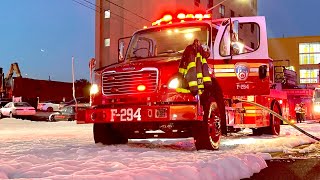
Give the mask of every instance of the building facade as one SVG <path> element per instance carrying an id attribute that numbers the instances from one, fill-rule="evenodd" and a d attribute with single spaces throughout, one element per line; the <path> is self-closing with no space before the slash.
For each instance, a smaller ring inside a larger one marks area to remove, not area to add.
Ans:
<path id="1" fill-rule="evenodd" d="M 319 82 L 320 62 L 320 36 L 304 36 L 302 37 L 298 37 L 276 38 L 270 38 L 268 41 L 269 47 L 269 56 L 273 59 L 277 61 L 279 66 L 285 66 L 290 68 L 296 71 L 297 75 L 297 80 L 298 84 L 313 87 L 317 86 Z"/>
<path id="2" fill-rule="evenodd" d="M 177 0 L 111 0 L 113 1 L 105 0 L 96 0 L 97 13 L 96 11 L 95 50 L 96 68 L 102 67 L 114 63 L 118 61 L 118 39 L 124 37 L 131 36 L 136 31 L 143 28 L 145 26 L 151 26 L 152 22 L 158 19 L 168 13 L 172 14 L 178 12 L 193 13 L 200 12 L 204 13 L 211 7 L 215 6 L 211 12 L 213 18 L 220 18 L 248 16 L 255 16 L 257 13 L 257 0 Z M 252 34 L 248 34 L 247 37 L 252 37 Z M 255 44 L 252 41 L 251 46 Z"/>

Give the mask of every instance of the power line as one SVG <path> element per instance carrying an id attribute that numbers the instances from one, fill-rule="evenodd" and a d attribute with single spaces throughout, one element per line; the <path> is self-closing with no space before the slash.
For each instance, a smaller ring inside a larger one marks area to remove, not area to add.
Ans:
<path id="1" fill-rule="evenodd" d="M 98 11 L 96 9 L 89 6 L 85 4 L 83 4 L 83 3 L 76 0 L 71 0 L 83 6 L 95 11 L 99 13 L 102 13 Z"/>
<path id="2" fill-rule="evenodd" d="M 149 20 L 131 11 L 119 5 L 108 0 L 105 0 L 108 2 L 116 6 L 129 12 L 137 16 L 138 17 L 139 17 L 149 22 L 153 22 Z M 88 0 L 82 0 L 90 4 L 99 8 L 101 8 L 101 7 L 93 3 Z"/>
<path id="3" fill-rule="evenodd" d="M 100 9 L 100 11 L 85 4 L 76 0 L 71 0 L 85 7 L 95 11 L 101 14 L 105 12 L 103 11 L 101 11 Z M 117 16 L 125 20 L 134 24 L 136 24 L 136 23 L 132 21 L 117 14 L 110 12 L 110 14 Z M 141 29 L 139 28 L 124 21 L 124 23 L 125 23 L 130 26 L 136 29 Z M 84 0 L 85 1 L 87 2 L 88 1 Z M 102 9 L 104 10 L 103 7 Z"/>
<path id="4" fill-rule="evenodd" d="M 109 0 L 105 0 L 108 2 L 116 6 L 129 12 L 145 20 L 149 22 L 153 22 L 149 20 L 131 11 L 119 5 L 114 3 Z"/>

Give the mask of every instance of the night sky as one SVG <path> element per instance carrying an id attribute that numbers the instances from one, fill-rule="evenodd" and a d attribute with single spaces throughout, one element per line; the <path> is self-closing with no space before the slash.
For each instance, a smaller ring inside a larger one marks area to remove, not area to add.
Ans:
<path id="1" fill-rule="evenodd" d="M 78 4 L 71 0 L 1 0 L 0 11 L 0 67 L 4 67 L 4 74 L 8 71 L 11 63 L 18 62 L 23 76 L 38 79 L 48 79 L 50 75 L 51 80 L 68 81 L 72 81 L 71 68 L 71 57 L 75 56 L 75 69 L 76 79 L 84 78 L 89 79 L 88 63 L 89 59 L 94 57 L 94 29 L 95 11 Z M 258 0 L 258 14 L 266 16 L 268 32 L 268 37 L 278 37 L 320 35 L 320 0 Z M 89 6 L 89 4 L 82 0 L 76 0 Z M 93 4 L 96 0 L 90 0 Z"/>

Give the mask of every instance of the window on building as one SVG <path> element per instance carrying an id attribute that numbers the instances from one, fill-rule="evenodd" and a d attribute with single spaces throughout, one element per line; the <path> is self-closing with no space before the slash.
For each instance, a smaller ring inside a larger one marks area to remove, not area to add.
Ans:
<path id="1" fill-rule="evenodd" d="M 299 63 L 300 65 L 307 64 L 319 64 L 320 62 L 320 42 L 315 42 L 311 43 L 299 43 Z"/>
<path id="2" fill-rule="evenodd" d="M 219 14 L 220 12 L 221 17 L 225 17 L 225 6 L 224 5 L 220 5 L 219 10 Z"/>
<path id="3" fill-rule="evenodd" d="M 307 83 L 318 83 L 319 75 L 319 70 L 317 69 L 300 69 L 300 83 L 304 84 Z"/>
<path id="4" fill-rule="evenodd" d="M 104 40 L 105 47 L 109 47 L 110 45 L 110 38 L 108 38 Z"/>
<path id="5" fill-rule="evenodd" d="M 199 7 L 200 5 L 200 0 L 194 0 L 194 2 L 195 6 Z"/>
<path id="6" fill-rule="evenodd" d="M 235 17 L 235 12 L 232 10 L 230 10 L 230 17 Z"/>
<path id="7" fill-rule="evenodd" d="M 106 10 L 105 13 L 105 19 L 109 19 L 110 17 L 110 10 Z"/>

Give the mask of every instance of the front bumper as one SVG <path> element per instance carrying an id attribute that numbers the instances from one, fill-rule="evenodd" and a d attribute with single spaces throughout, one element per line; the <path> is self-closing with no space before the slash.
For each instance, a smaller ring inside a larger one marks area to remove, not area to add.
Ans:
<path id="1" fill-rule="evenodd" d="M 89 123 L 106 123 L 129 122 L 154 122 L 177 121 L 202 120 L 202 116 L 197 115 L 197 105 L 156 105 L 154 106 L 129 106 L 113 108 L 91 108 L 83 110 L 77 112 L 77 116 L 76 118 L 78 124 Z"/>

